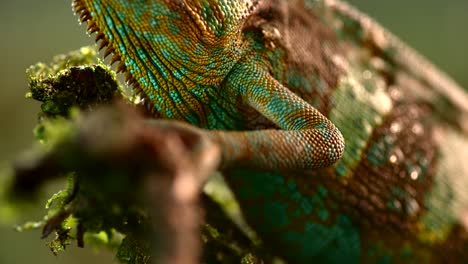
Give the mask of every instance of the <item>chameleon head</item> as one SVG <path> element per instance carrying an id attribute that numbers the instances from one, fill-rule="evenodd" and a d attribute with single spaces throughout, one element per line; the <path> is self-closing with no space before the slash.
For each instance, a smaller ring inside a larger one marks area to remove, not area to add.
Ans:
<path id="1" fill-rule="evenodd" d="M 127 81 L 135 84 L 136 91 L 155 106 L 150 108 L 170 118 L 179 118 L 172 116 L 176 110 L 166 105 L 172 102 L 203 101 L 201 98 L 192 97 L 207 87 L 219 86 L 242 55 L 244 50 L 240 32 L 245 18 L 252 12 L 259 3 L 255 0 L 232 1 L 226 0 L 74 0 L 73 7 L 83 22 L 88 22 L 88 32 L 97 32 L 97 40 L 101 40 L 101 48 L 106 47 L 105 56 L 113 53 L 112 62 L 121 61 L 116 71 L 127 71 Z"/>

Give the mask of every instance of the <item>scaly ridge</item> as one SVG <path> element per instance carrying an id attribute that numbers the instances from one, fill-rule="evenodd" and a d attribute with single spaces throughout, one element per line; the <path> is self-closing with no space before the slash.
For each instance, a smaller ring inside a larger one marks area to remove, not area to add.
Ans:
<path id="1" fill-rule="evenodd" d="M 106 58 L 111 55 L 112 55 L 110 62 L 111 66 L 112 65 L 117 62 L 116 71 L 118 73 L 124 73 L 124 79 L 128 86 L 132 87 L 133 92 L 141 98 L 145 107 L 151 114 L 151 115 L 156 116 L 157 112 L 146 94 L 140 86 L 138 82 L 127 69 L 120 56 L 111 45 L 111 43 L 106 37 L 99 27 L 97 23 L 93 21 L 90 13 L 87 9 L 83 2 L 79 0 L 73 0 L 72 6 L 75 12 L 79 17 L 80 22 L 88 24 L 86 29 L 89 34 L 95 34 L 95 42 L 99 44 L 98 49 L 100 51 L 104 50 L 103 57 Z"/>

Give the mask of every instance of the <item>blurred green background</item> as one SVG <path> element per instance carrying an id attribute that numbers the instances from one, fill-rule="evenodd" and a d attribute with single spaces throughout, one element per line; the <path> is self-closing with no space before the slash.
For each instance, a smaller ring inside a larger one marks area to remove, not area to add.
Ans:
<path id="1" fill-rule="evenodd" d="M 47 0 L 8 0 L 0 2 L 0 137 L 0 162 L 11 160 L 23 150 L 27 149 L 32 143 L 32 129 L 35 125 L 39 104 L 31 100 L 23 99 L 27 90 L 25 74 L 26 67 L 39 61 L 49 62 L 54 55 L 66 52 L 93 43 L 93 39 L 86 35 L 84 26 L 80 26 L 71 10 L 71 1 Z M 445 1 L 427 0 L 414 0 L 410 1 L 396 0 L 390 1 L 354 0 L 353 3 L 369 14 L 431 60 L 450 75 L 464 87 L 468 87 L 468 17 L 465 13 L 468 9 L 468 0 L 449 0 Z M 12 223 L 5 223 L 5 216 L 0 215 L 0 264 L 27 263 L 43 264 L 48 263 L 114 263 L 112 254 L 105 251 L 96 251 L 90 248 L 78 249 L 72 244 L 69 252 L 55 257 L 48 250 L 38 231 L 19 233 L 13 232 Z M 38 210 L 33 210 L 14 222 L 20 223 L 25 219 L 39 219 L 42 215 L 44 201 L 37 205 Z"/>

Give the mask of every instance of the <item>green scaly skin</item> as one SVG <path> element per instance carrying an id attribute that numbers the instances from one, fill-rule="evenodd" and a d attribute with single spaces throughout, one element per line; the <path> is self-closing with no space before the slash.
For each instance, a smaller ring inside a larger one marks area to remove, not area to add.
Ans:
<path id="1" fill-rule="evenodd" d="M 291 263 L 309 263 L 315 260 L 329 263 L 386 262 L 438 262 L 448 255 L 455 261 L 467 261 L 467 223 L 468 199 L 464 191 L 468 189 L 468 169 L 461 166 L 468 144 L 466 125 L 468 98 L 460 88 L 368 18 L 345 4 L 333 0 L 307 1 L 150 0 L 74 0 L 74 9 L 107 49 L 106 54 L 114 53 L 113 61 L 121 61 L 117 70 L 126 72 L 128 80 L 142 96 L 155 117 L 186 122 L 198 128 L 220 145 L 223 152 L 221 170 L 235 193 L 249 222 L 269 246 Z M 444 257 L 436 253 L 441 250 L 448 252 Z"/>

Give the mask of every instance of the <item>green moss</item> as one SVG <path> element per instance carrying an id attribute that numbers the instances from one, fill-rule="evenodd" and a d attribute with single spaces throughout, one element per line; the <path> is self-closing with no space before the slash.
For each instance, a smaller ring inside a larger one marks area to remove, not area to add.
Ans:
<path id="1" fill-rule="evenodd" d="M 30 92 L 26 94 L 26 98 L 31 98 L 42 102 L 41 109 L 46 116 L 67 116 L 69 111 L 72 106 L 77 106 L 82 109 L 85 109 L 101 103 L 108 103 L 114 98 L 122 94 L 123 89 L 117 82 L 116 75 L 111 69 L 96 58 L 96 52 L 94 48 L 86 47 L 78 51 L 74 51 L 64 55 L 56 56 L 50 64 L 39 63 L 28 68 L 27 74 Z"/>

